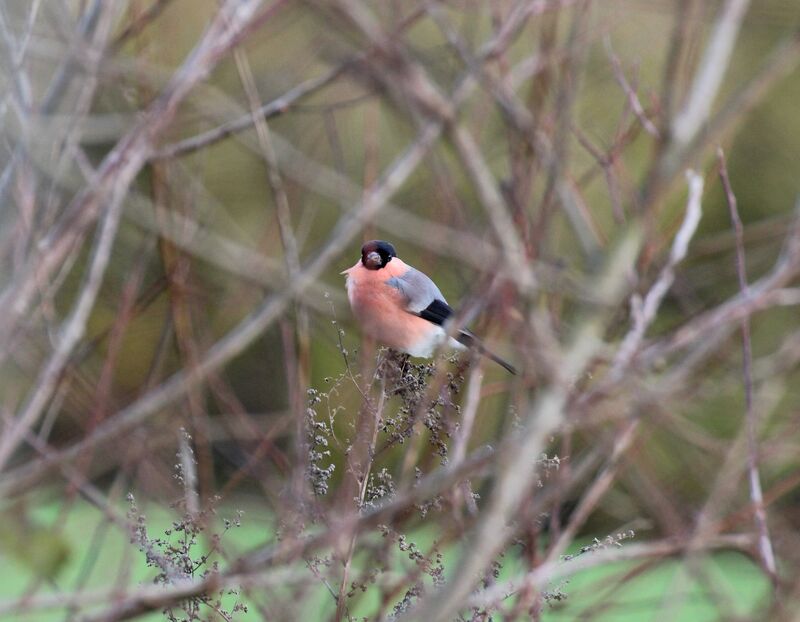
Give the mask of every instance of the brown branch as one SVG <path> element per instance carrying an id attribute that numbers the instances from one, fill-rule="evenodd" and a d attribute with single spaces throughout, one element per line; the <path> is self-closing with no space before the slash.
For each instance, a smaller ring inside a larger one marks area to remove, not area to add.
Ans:
<path id="1" fill-rule="evenodd" d="M 541 393 L 524 418 L 522 427 L 506 437 L 502 448 L 491 497 L 476 526 L 465 538 L 473 544 L 462 552 L 455 574 L 445 586 L 423 600 L 400 620 L 421 619 L 435 621 L 448 619 L 461 608 L 483 570 L 500 551 L 511 534 L 507 526 L 532 483 L 537 472 L 532 462 L 544 449 L 551 435 L 557 431 L 564 421 L 570 385 L 583 374 L 586 366 L 602 345 L 601 336 L 605 328 L 606 319 L 603 313 L 595 313 L 578 326 L 571 346 L 564 356 L 557 381 Z M 634 231 L 623 239 L 610 259 L 597 285 L 610 305 L 624 293 L 625 277 L 633 264 L 639 249 L 640 236 Z"/>
<path id="2" fill-rule="evenodd" d="M 550 561 L 538 567 L 523 578 L 499 583 L 488 589 L 475 593 L 466 602 L 466 606 L 487 608 L 531 585 L 541 590 L 548 584 L 590 568 L 605 566 L 612 563 L 645 558 L 661 558 L 680 554 L 689 548 L 691 542 L 684 540 L 663 540 L 650 543 L 638 544 L 630 544 L 620 547 L 611 547 L 585 554 L 568 561 L 558 559 Z M 752 546 L 752 539 L 745 535 L 732 535 L 713 538 L 703 543 L 706 550 L 724 549 L 747 550 Z"/>
<path id="3" fill-rule="evenodd" d="M 759 68 L 754 77 L 729 97 L 715 114 L 702 121 L 703 131 L 696 131 L 686 143 L 675 141 L 665 129 L 661 134 L 669 139 L 661 147 L 642 190 L 642 194 L 646 202 L 655 202 L 661 195 L 680 171 L 688 166 L 692 159 L 697 157 L 707 145 L 718 142 L 746 119 L 748 114 L 770 91 L 779 81 L 791 73 L 800 62 L 800 31 L 796 31 L 778 44 Z M 672 84 L 666 84 L 665 89 L 672 88 Z"/>
<path id="4" fill-rule="evenodd" d="M 360 231 L 364 224 L 374 217 L 413 172 L 441 133 L 442 124 L 428 123 L 415 141 L 395 161 L 365 194 L 363 201 L 341 219 L 328 240 L 315 257 L 284 290 L 268 298 L 235 328 L 211 347 L 194 369 L 178 371 L 158 387 L 143 396 L 98 427 L 95 433 L 52 457 L 21 467 L 0 480 L 0 497 L 25 488 L 36 482 L 58 464 L 74 460 L 85 450 L 118 437 L 142 422 L 203 381 L 207 374 L 218 369 L 242 351 L 268 327 L 280 317 L 291 302 L 313 284 Z"/>
<path id="5" fill-rule="evenodd" d="M 82 622 L 116 622 L 133 618 L 144 613 L 158 610 L 191 597 L 209 593 L 227 586 L 247 585 L 249 581 L 270 583 L 273 577 L 286 577 L 285 570 L 272 568 L 289 560 L 300 559 L 321 548 L 330 546 L 344 538 L 350 537 L 378 524 L 388 522 L 393 517 L 414 505 L 432 497 L 466 477 L 477 475 L 491 463 L 495 455 L 489 448 L 484 447 L 476 451 L 469 457 L 457 465 L 440 468 L 416 483 L 414 487 L 399 493 L 391 501 L 342 522 L 314 536 L 257 548 L 234 562 L 225 570 L 201 580 L 180 581 L 163 588 L 148 587 L 131 593 L 122 598 L 116 598 L 113 606 L 95 615 L 85 617 Z M 14 602 L 5 606 L 13 610 L 19 606 Z M 49 600 L 47 606 L 53 606 Z"/>
<path id="6" fill-rule="evenodd" d="M 687 255 L 689 244 L 695 233 L 702 215 L 701 201 L 704 183 L 703 178 L 694 171 L 687 171 L 688 196 L 686 210 L 683 222 L 675 237 L 667 262 L 656 281 L 643 299 L 635 293 L 630 302 L 632 321 L 632 326 L 617 350 L 608 378 L 610 382 L 618 382 L 627 371 L 641 345 L 648 328 L 655 319 L 661 304 L 675 279 L 675 268 Z"/>
<path id="7" fill-rule="evenodd" d="M 636 438 L 640 422 L 640 418 L 631 418 L 617 434 L 612 451 L 607 463 L 589 487 L 583 492 L 576 508 L 571 514 L 567 523 L 557 539 L 551 546 L 544 564 L 555 561 L 564 554 L 578 532 L 607 492 L 615 482 L 617 473 L 621 465 L 621 460 Z"/>
<path id="8" fill-rule="evenodd" d="M 300 270 L 300 255 L 292 221 L 289 200 L 278 162 L 271 130 L 266 120 L 259 113 L 259 97 L 251 67 L 244 50 L 238 47 L 234 54 L 238 72 L 249 102 L 252 120 L 255 127 L 262 156 L 265 164 L 269 188 L 272 192 L 286 272 L 287 280 L 293 280 Z M 291 408 L 295 414 L 295 460 L 296 464 L 293 491 L 299 503 L 307 491 L 305 476 L 307 455 L 304 440 L 304 419 L 306 391 L 310 380 L 310 323 L 308 311 L 298 298 L 295 307 L 295 331 L 285 330 L 288 390 Z"/>
<path id="9" fill-rule="evenodd" d="M 0 438 L 0 472 L 26 434 L 39 419 L 57 386 L 62 373 L 74 349 L 85 334 L 87 322 L 98 294 L 109 260 L 119 224 L 124 203 L 124 193 L 117 191 L 113 196 L 104 217 L 84 284 L 69 316 L 60 330 L 59 339 L 54 352 L 41 372 L 28 399 L 17 417 L 5 427 Z"/>
<path id="10" fill-rule="evenodd" d="M 115 38 L 112 45 L 112 49 L 117 50 L 123 46 L 128 40 L 139 35 L 150 25 L 157 20 L 172 0 L 153 0 L 149 7 L 142 12 L 121 31 Z"/>
<path id="11" fill-rule="evenodd" d="M 744 316 L 741 320 L 743 359 L 743 369 L 748 447 L 748 469 L 751 500 L 753 504 L 756 527 L 759 535 L 758 547 L 763 567 L 773 580 L 777 580 L 777 568 L 772 544 L 770 539 L 758 465 L 758 423 L 753 401 L 752 351 L 749 316 Z M 738 212 L 737 203 L 729 178 L 723 151 L 718 149 L 719 175 L 725 192 L 735 236 L 737 274 L 741 293 L 746 298 L 750 293 L 747 281 L 743 236 L 743 226 Z"/>
<path id="12" fill-rule="evenodd" d="M 776 305 L 789 305 L 796 304 L 792 291 L 783 289 L 800 271 L 800 200 L 795 210 L 795 220 L 786 238 L 784 249 L 774 267 L 769 273 L 749 286 L 749 294 L 745 295 L 741 292 L 714 308 L 698 315 L 684 324 L 671 334 L 646 346 L 638 357 L 638 364 L 646 369 L 659 358 L 673 354 L 693 344 L 702 342 L 701 336 L 710 335 L 716 330 L 740 321 L 744 317 Z"/>
<path id="13" fill-rule="evenodd" d="M 250 283 L 273 289 L 281 289 L 288 281 L 285 270 L 280 261 L 237 242 L 229 237 L 211 231 L 190 217 L 154 204 L 144 195 L 133 193 L 129 201 L 132 208 L 126 214 L 127 220 L 170 241 L 184 251 Z M 302 296 L 303 303 L 322 313 L 328 313 L 330 309 L 330 297 L 339 302 L 343 300 L 343 294 L 320 283 L 313 283 Z"/>
<path id="14" fill-rule="evenodd" d="M 643 106 L 636 92 L 627 79 L 620 60 L 614 51 L 611 42 L 610 37 L 606 37 L 604 41 L 607 53 L 616 79 L 626 96 L 629 106 L 647 133 L 656 139 L 660 138 L 660 134 L 656 126 L 647 116 Z"/>
<path id="15" fill-rule="evenodd" d="M 46 282 L 97 218 L 104 204 L 115 197 L 123 197 L 146 161 L 161 133 L 171 122 L 180 104 L 196 84 L 206 78 L 212 69 L 236 42 L 239 34 L 248 27 L 260 4 L 260 0 L 227 0 L 219 10 L 200 42 L 172 78 L 162 93 L 141 116 L 139 120 L 103 160 L 90 184 L 67 207 L 61 220 L 40 243 L 38 252 L 32 253 L 25 267 L 0 296 L 0 304 L 7 310 L 0 325 L 0 344 L 6 346 L 12 332 L 29 309 L 40 283 Z M 0 352 L 7 352 L 4 346 Z"/>
<path id="16" fill-rule="evenodd" d="M 167 159 L 184 156 L 214 144 L 227 137 L 252 127 L 255 119 L 269 120 L 286 112 L 303 99 L 321 90 L 332 83 L 345 72 L 349 64 L 343 63 L 326 72 L 319 77 L 310 79 L 294 87 L 273 100 L 258 107 L 257 112 L 251 112 L 208 131 L 160 148 L 150 155 L 150 159 Z"/>

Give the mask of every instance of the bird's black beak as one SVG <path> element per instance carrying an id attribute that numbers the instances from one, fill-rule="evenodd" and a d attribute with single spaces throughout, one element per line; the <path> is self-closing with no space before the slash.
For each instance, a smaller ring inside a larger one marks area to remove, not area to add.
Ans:
<path id="1" fill-rule="evenodd" d="M 380 267 L 382 263 L 382 259 L 379 253 L 373 251 L 368 253 L 365 259 L 365 263 L 368 268 L 373 268 L 375 269 Z"/>

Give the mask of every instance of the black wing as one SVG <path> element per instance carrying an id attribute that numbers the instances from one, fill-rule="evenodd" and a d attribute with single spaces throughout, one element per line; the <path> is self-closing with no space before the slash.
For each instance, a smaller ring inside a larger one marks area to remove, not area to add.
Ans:
<path id="1" fill-rule="evenodd" d="M 424 309 L 418 313 L 419 316 L 432 323 L 441 326 L 454 314 L 454 309 L 445 302 L 441 300 L 436 299 Z"/>
<path id="2" fill-rule="evenodd" d="M 466 329 L 462 329 L 455 336 L 456 340 L 469 348 L 474 348 L 500 365 L 513 374 L 517 374 L 517 370 L 510 364 L 487 349 L 475 335 Z M 445 302 L 441 300 L 435 299 L 430 305 L 417 314 L 421 317 L 434 324 L 441 326 L 454 314 L 454 310 Z"/>

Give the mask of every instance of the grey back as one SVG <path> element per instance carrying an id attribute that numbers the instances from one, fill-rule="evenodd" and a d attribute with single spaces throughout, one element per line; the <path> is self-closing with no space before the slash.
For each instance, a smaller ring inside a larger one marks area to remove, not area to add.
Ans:
<path id="1" fill-rule="evenodd" d="M 434 300 L 438 300 L 447 303 L 441 292 L 432 280 L 424 273 L 410 266 L 408 271 L 400 276 L 392 278 L 386 281 L 389 285 L 398 289 L 402 293 L 406 300 L 406 308 L 413 313 L 419 313 L 430 305 Z"/>

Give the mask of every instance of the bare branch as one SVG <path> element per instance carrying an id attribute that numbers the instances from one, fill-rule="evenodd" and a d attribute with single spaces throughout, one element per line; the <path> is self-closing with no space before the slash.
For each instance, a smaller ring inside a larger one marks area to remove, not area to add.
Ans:
<path id="1" fill-rule="evenodd" d="M 633 325 L 623 340 L 616 354 L 609 376 L 611 382 L 618 382 L 627 370 L 640 347 L 647 329 L 654 320 L 664 297 L 672 286 L 675 276 L 675 268 L 685 257 L 688 251 L 688 246 L 697 228 L 702 214 L 701 201 L 704 183 L 700 175 L 691 170 L 686 172 L 689 189 L 686 211 L 683 222 L 674 240 L 667 263 L 662 270 L 657 280 L 643 300 L 635 293 L 630 302 Z"/>
<path id="2" fill-rule="evenodd" d="M 653 122 L 648 119 L 646 113 L 636 92 L 631 86 L 624 73 L 620 59 L 615 53 L 611 44 L 610 37 L 606 37 L 604 41 L 608 56 L 611 62 L 615 77 L 626 96 L 631 109 L 647 133 L 655 138 L 659 138 L 660 134 Z"/>
<path id="3" fill-rule="evenodd" d="M 671 130 L 673 139 L 678 145 L 687 145 L 695 136 L 702 126 L 708 119 L 718 91 L 726 72 L 744 16 L 750 4 L 750 0 L 727 0 L 721 9 L 719 16 L 714 24 L 712 33 L 684 106 L 673 121 Z"/>
<path id="4" fill-rule="evenodd" d="M 578 326 L 572 345 L 566 353 L 560 370 L 560 382 L 550 387 L 538 398 L 525 417 L 522 429 L 506 440 L 506 444 L 500 451 L 500 460 L 491 498 L 477 525 L 467 537 L 472 546 L 464 550 L 459 561 L 456 574 L 445 586 L 423 601 L 402 619 L 446 620 L 462 607 L 483 568 L 500 550 L 510 535 L 508 525 L 520 502 L 523 491 L 528 491 L 536 473 L 532 460 L 541 454 L 547 440 L 563 423 L 569 388 L 576 379 L 582 376 L 586 366 L 602 345 L 601 337 L 605 322 L 602 314 L 596 314 Z M 626 275 L 633 263 L 639 247 L 639 236 L 631 232 L 621 242 L 611 258 L 599 283 L 599 287 L 609 303 L 623 294 Z"/>
<path id="5" fill-rule="evenodd" d="M 161 147 L 151 155 L 151 159 L 168 159 L 183 156 L 211 145 L 229 136 L 252 127 L 254 123 L 254 116 L 252 112 L 225 123 L 218 127 L 178 142 Z M 284 113 L 291 109 L 296 103 L 326 87 L 343 74 L 347 67 L 348 63 L 343 63 L 326 72 L 319 77 L 310 79 L 289 90 L 277 98 L 259 107 L 257 111 L 257 118 L 268 120 Z"/>
<path id="6" fill-rule="evenodd" d="M 468 606 L 487 607 L 520 591 L 526 586 L 534 586 L 540 589 L 561 579 L 587 569 L 615 562 L 639 559 L 658 558 L 679 554 L 689 547 L 690 542 L 666 540 L 643 544 L 630 544 L 623 547 L 609 547 L 580 556 L 568 561 L 557 559 L 541 565 L 522 579 L 499 583 L 491 588 L 477 593 L 468 599 Z M 753 542 L 748 536 L 734 535 L 732 536 L 720 536 L 704 543 L 709 550 L 718 549 L 734 549 L 747 550 Z"/>
<path id="7" fill-rule="evenodd" d="M 124 202 L 124 190 L 118 189 L 114 194 L 108 207 L 98 236 L 89 270 L 77 301 L 60 331 L 59 340 L 51 357 L 41 373 L 29 398 L 18 416 L 5 428 L 0 436 L 0 471 L 2 471 L 12 453 L 40 417 L 57 386 L 59 379 L 72 352 L 84 335 L 88 318 L 92 310 L 104 276 L 118 228 Z"/>
<path id="8" fill-rule="evenodd" d="M 176 73 L 162 94 L 141 117 L 140 121 L 122 138 L 114 149 L 107 155 L 98 169 L 92 184 L 77 196 L 67 208 L 61 221 L 40 243 L 39 252 L 34 254 L 23 271 L 0 296 L 0 302 L 8 311 L 0 325 L 0 343 L 6 343 L 17 322 L 27 311 L 35 295 L 38 284 L 46 280 L 59 265 L 97 217 L 103 203 L 111 196 L 122 197 L 148 158 L 159 134 L 173 118 L 179 104 L 196 84 L 205 78 L 216 64 L 236 42 L 239 34 L 248 27 L 261 2 L 257 0 L 227 0 L 206 32 L 185 63 Z"/>
<path id="9" fill-rule="evenodd" d="M 752 351 L 749 316 L 744 316 L 741 321 L 743 356 L 743 372 L 745 393 L 748 447 L 748 468 L 751 500 L 753 504 L 756 525 L 759 536 L 759 550 L 762 564 L 773 580 L 777 579 L 777 571 L 774 553 L 768 530 L 766 513 L 758 466 L 758 422 L 753 400 Z M 731 185 L 722 148 L 718 152 L 720 178 L 725 192 L 735 234 L 736 248 L 736 263 L 740 289 L 743 296 L 748 297 L 750 293 L 747 280 L 743 238 L 743 227 L 738 211 L 736 198 Z"/>
<path id="10" fill-rule="evenodd" d="M 219 368 L 243 350 L 269 326 L 276 321 L 297 295 L 304 293 L 361 230 L 365 222 L 374 217 L 420 163 L 441 132 L 442 124 L 428 123 L 415 142 L 386 170 L 384 174 L 365 195 L 364 200 L 342 219 L 332 233 L 327 244 L 321 249 L 313 261 L 305 267 L 285 289 L 263 301 L 259 307 L 209 350 L 193 369 L 179 372 L 108 420 L 90 436 L 54 457 L 30 465 L 0 480 L 0 496 L 7 496 L 11 491 L 26 487 L 43 476 L 54 466 L 64 461 L 74 460 L 82 451 L 119 436 L 148 418 L 198 384 L 211 372 Z"/>

